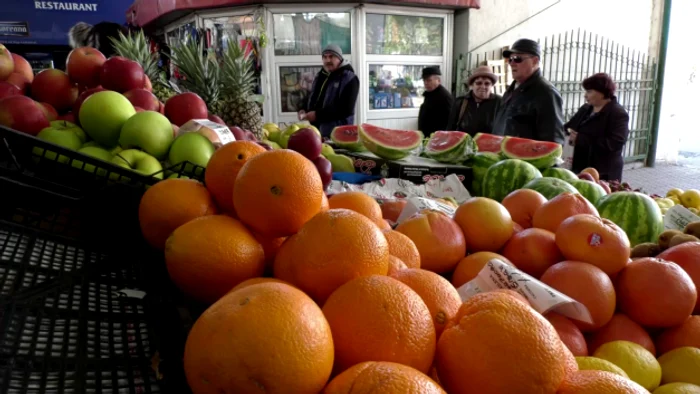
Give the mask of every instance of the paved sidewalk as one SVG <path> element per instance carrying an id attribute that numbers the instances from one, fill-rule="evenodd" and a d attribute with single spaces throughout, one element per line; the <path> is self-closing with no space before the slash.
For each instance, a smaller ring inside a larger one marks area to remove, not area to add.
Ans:
<path id="1" fill-rule="evenodd" d="M 629 169 L 624 171 L 623 176 L 623 181 L 629 183 L 633 189 L 642 188 L 645 193 L 652 194 L 658 194 L 664 196 L 668 190 L 675 187 L 683 190 L 690 189 L 700 189 L 700 168 L 674 165 L 662 163 L 657 163 L 656 167 L 652 168 L 645 167 L 636 169 Z"/>

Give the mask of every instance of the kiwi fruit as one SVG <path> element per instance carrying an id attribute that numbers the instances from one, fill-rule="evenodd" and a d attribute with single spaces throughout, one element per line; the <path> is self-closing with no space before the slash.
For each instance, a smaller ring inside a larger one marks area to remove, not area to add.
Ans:
<path id="1" fill-rule="evenodd" d="M 667 230 L 661 233 L 658 239 L 658 244 L 662 250 L 668 249 L 670 244 L 671 239 L 677 235 L 682 235 L 683 233 L 682 231 L 676 230 L 670 229 L 672 230 Z"/>
<path id="2" fill-rule="evenodd" d="M 669 248 L 672 247 L 685 243 L 690 242 L 696 242 L 700 241 L 698 238 L 692 235 L 686 234 L 679 234 L 681 235 L 677 235 L 672 238 L 669 244 Z"/>
<path id="3" fill-rule="evenodd" d="M 684 233 L 687 234 L 692 235 L 696 237 L 696 238 L 700 238 L 700 222 L 692 222 L 685 226 Z"/>
<path id="4" fill-rule="evenodd" d="M 643 243 L 637 245 L 633 248 L 632 248 L 630 257 L 634 259 L 635 258 L 655 257 L 662 251 L 659 245 L 655 243 Z"/>

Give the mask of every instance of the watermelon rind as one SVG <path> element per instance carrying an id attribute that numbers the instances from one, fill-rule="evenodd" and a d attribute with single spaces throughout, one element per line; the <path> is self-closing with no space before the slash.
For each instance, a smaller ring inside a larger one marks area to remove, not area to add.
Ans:
<path id="1" fill-rule="evenodd" d="M 330 137 L 336 147 L 354 152 L 362 152 L 367 150 L 360 139 L 357 125 L 344 125 L 335 127 L 331 132 Z M 353 141 L 347 141 L 352 137 Z"/>
<path id="2" fill-rule="evenodd" d="M 486 133 L 475 133 L 474 140 L 477 145 L 480 152 L 486 152 L 501 153 L 501 143 L 505 137 Z"/>
<path id="3" fill-rule="evenodd" d="M 577 189 L 581 195 L 594 205 L 596 205 L 601 198 L 607 194 L 603 187 L 596 183 L 587 180 L 576 179 L 568 182 Z"/>
<path id="4" fill-rule="evenodd" d="M 656 242 L 659 236 L 664 230 L 663 217 L 660 208 L 653 199 L 644 194 L 636 192 L 615 192 L 601 198 L 597 206 L 600 216 L 610 220 L 616 224 L 626 232 L 632 247 L 642 243 L 651 242 Z"/>
<path id="5" fill-rule="evenodd" d="M 533 180 L 526 184 L 523 188 L 537 191 L 549 200 L 563 193 L 570 192 L 568 193 L 580 194 L 576 188 L 567 182 L 558 178 L 546 177 L 541 177 Z"/>
<path id="6" fill-rule="evenodd" d="M 515 137 L 505 137 L 501 145 L 501 151 L 506 158 L 515 159 L 520 159 L 528 162 L 540 170 L 544 170 L 557 164 L 562 155 L 562 146 L 553 142 L 548 142 L 538 141 Z M 550 149 L 544 153 L 541 153 L 533 150 L 529 155 L 516 154 L 515 152 L 509 151 L 509 144 L 528 144 L 533 146 L 537 146 L 541 149 L 547 147 Z"/>
<path id="7" fill-rule="evenodd" d="M 545 169 L 542 173 L 543 177 L 551 177 L 560 179 L 564 180 L 568 182 L 572 181 L 579 180 L 576 174 L 569 170 L 564 168 L 554 167 Z"/>
<path id="8" fill-rule="evenodd" d="M 472 189 L 469 191 L 475 196 L 482 196 L 482 182 L 489 168 L 501 160 L 499 153 L 487 152 L 476 152 L 466 163 L 467 166 L 471 167 L 472 171 Z"/>
<path id="9" fill-rule="evenodd" d="M 442 163 L 459 164 L 465 161 L 477 151 L 477 147 L 470 135 L 460 131 L 437 131 L 426 141 L 422 155 Z M 451 143 L 449 139 L 455 139 Z"/>
<path id="10" fill-rule="evenodd" d="M 500 202 L 510 193 L 521 188 L 530 182 L 543 176 L 538 169 L 532 165 L 524 161 L 517 159 L 506 159 L 491 166 L 485 174 L 481 190 L 483 196 Z"/>
<path id="11" fill-rule="evenodd" d="M 412 154 L 416 148 L 420 147 L 423 141 L 423 132 L 412 130 L 396 130 L 388 129 L 368 124 L 362 124 L 358 129 L 361 140 L 367 150 L 382 158 L 389 160 L 397 160 L 402 159 Z M 372 131 L 376 132 L 395 133 L 414 141 L 409 144 L 401 146 L 391 146 L 378 141 L 370 135 Z"/>

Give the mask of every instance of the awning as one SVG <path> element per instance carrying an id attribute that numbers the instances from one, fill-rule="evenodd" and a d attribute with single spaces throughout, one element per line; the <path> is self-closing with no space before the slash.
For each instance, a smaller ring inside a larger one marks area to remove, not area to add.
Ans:
<path id="1" fill-rule="evenodd" d="M 136 0 L 128 9 L 126 17 L 128 23 L 138 26 L 145 26 L 157 21 L 161 24 L 167 23 L 188 12 L 196 10 L 274 3 L 279 4 L 290 3 L 299 4 L 299 0 L 280 0 L 274 1 L 246 0 Z M 453 9 L 480 8 L 480 0 L 378 0 L 376 1 L 363 1 L 362 3 L 390 4 L 406 6 L 413 6 L 431 8 L 444 8 Z M 348 0 L 331 0 L 324 3 L 348 3 Z"/>

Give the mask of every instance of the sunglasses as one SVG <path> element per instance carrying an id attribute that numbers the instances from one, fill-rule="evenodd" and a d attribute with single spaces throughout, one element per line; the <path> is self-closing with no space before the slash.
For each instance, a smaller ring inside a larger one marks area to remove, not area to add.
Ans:
<path id="1" fill-rule="evenodd" d="M 513 55 L 515 56 L 510 56 L 507 60 L 509 64 L 515 63 L 518 64 L 522 63 L 525 59 L 531 58 L 534 56 L 525 56 Z"/>

